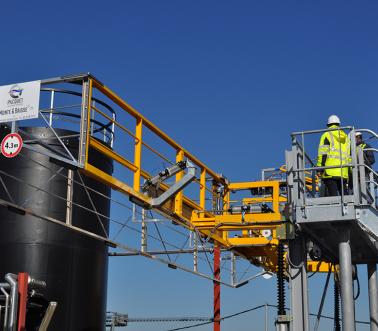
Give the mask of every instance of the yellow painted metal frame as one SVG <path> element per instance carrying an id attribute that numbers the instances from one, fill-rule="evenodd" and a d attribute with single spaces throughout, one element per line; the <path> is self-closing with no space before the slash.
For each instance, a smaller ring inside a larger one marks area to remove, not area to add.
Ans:
<path id="1" fill-rule="evenodd" d="M 148 145 L 143 140 L 143 130 L 147 128 L 176 151 L 176 162 L 181 161 L 187 158 L 199 168 L 200 172 L 198 197 L 199 203 L 185 196 L 183 192 L 179 192 L 172 200 L 167 202 L 157 211 L 169 218 L 190 229 L 197 229 L 203 236 L 210 236 L 211 240 L 225 248 L 231 249 L 263 266 L 268 270 L 274 271 L 277 259 L 276 249 L 278 242 L 275 238 L 275 229 L 281 222 L 280 203 L 284 203 L 284 198 L 279 196 L 279 181 L 247 182 L 226 184 L 221 176 L 207 166 L 167 135 L 108 88 L 94 78 L 89 76 L 89 93 L 88 98 L 90 107 L 88 108 L 87 119 L 89 119 L 91 110 L 104 117 L 129 135 L 134 141 L 134 154 L 132 160 L 126 158 L 90 136 L 90 121 L 88 120 L 86 143 L 86 157 L 82 171 L 86 175 L 94 178 L 117 190 L 135 198 L 149 206 L 152 200 L 141 191 L 141 180 L 152 177 L 142 169 L 143 146 L 147 147 L 157 155 L 167 161 L 163 155 Z M 230 191 L 249 190 L 255 188 L 270 188 L 273 195 L 262 198 L 246 198 L 242 203 L 271 203 L 273 212 L 262 214 L 246 214 L 243 221 L 240 215 L 234 215 L 224 212 L 219 215 L 206 210 L 207 193 L 215 200 L 217 184 L 225 186 L 226 192 L 223 202 L 223 210 L 230 207 Z M 94 88 L 134 118 L 135 122 L 134 134 L 122 124 L 111 118 L 93 105 L 91 101 Z M 132 174 L 132 183 L 128 184 L 106 173 L 90 164 L 88 160 L 89 148 L 93 148 L 121 165 Z M 264 229 L 271 229 L 273 233 L 273 240 L 262 237 L 260 231 Z M 242 236 L 237 238 L 230 235 L 231 231 L 241 231 Z M 170 187 L 162 182 L 158 190 L 164 191 Z M 176 181 L 180 180 L 184 174 L 181 172 L 176 175 Z M 212 187 L 207 187 L 207 181 L 212 181 Z"/>
<path id="2" fill-rule="evenodd" d="M 229 192 L 231 191 L 248 190 L 256 188 L 268 188 L 272 190 L 272 195 L 263 199 L 257 198 L 246 198 L 242 201 L 253 201 L 253 203 L 262 202 L 271 202 L 273 213 L 263 213 L 245 214 L 243 220 L 242 219 L 241 214 L 232 214 L 225 212 L 220 215 L 214 215 L 211 217 L 200 217 L 198 213 L 192 217 L 192 222 L 199 228 L 212 228 L 216 226 L 220 229 L 229 231 L 232 230 L 238 230 L 242 229 L 246 230 L 255 229 L 274 229 L 281 223 L 282 217 L 280 210 L 280 203 L 285 201 L 279 194 L 279 181 L 260 181 L 256 182 L 251 182 L 231 183 L 227 185 L 227 192 L 223 209 L 228 209 L 230 206 Z"/>
<path id="3" fill-rule="evenodd" d="M 90 92 L 88 104 L 92 106 L 88 110 L 87 118 L 89 118 L 90 111 L 94 111 L 98 113 L 102 116 L 133 137 L 135 142 L 134 149 L 134 160 L 131 161 L 120 155 L 94 138 L 90 137 L 90 133 L 89 120 L 86 141 L 86 158 L 82 172 L 88 176 L 92 177 L 108 185 L 114 189 L 136 198 L 148 206 L 152 200 L 140 191 L 142 177 L 146 179 L 152 177 L 141 168 L 142 154 L 142 144 L 166 160 L 162 155 L 143 142 L 142 133 L 145 126 L 173 148 L 177 150 L 177 161 L 183 160 L 187 158 L 201 168 L 204 175 L 200 181 L 200 194 L 202 197 L 199 205 L 192 200 L 184 196 L 182 192 L 178 193 L 174 200 L 174 204 L 167 203 L 161 208 L 160 212 L 170 218 L 174 218 L 183 225 L 192 228 L 195 226 L 189 226 L 193 210 L 197 210 L 204 209 L 206 194 L 206 190 L 209 191 L 206 187 L 206 174 L 211 176 L 213 180 L 218 181 L 222 180 L 218 174 L 206 166 L 198 159 L 186 150 L 134 109 L 108 88 L 92 77 L 89 80 L 89 88 Z M 106 96 L 128 113 L 134 117 L 136 122 L 135 129 L 135 135 L 124 126 L 111 118 L 93 105 L 91 103 L 92 89 L 96 89 L 101 93 Z M 88 153 L 89 147 L 93 148 L 122 165 L 129 170 L 133 172 L 133 184 L 129 185 L 113 176 L 110 176 L 101 170 L 95 167 L 88 162 Z M 200 231 L 206 236 L 209 235 L 215 240 L 224 246 L 228 246 L 227 242 L 221 237 L 204 229 Z M 161 184 L 159 188 L 163 191 L 168 189 L 167 184 Z M 180 180 L 183 176 L 182 172 L 176 175 L 176 180 Z M 210 217 L 211 213 L 203 212 L 204 216 Z"/>

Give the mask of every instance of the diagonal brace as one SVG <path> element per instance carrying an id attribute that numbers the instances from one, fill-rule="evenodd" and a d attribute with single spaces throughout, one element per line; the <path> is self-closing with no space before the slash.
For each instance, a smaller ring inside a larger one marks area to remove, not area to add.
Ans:
<path id="1" fill-rule="evenodd" d="M 151 200 L 151 207 L 153 208 L 158 207 L 162 205 L 172 197 L 176 194 L 182 190 L 188 185 L 195 179 L 196 172 L 196 168 L 190 161 L 186 161 L 184 165 L 180 164 L 174 165 L 175 168 L 164 176 L 157 175 L 165 179 L 172 176 L 178 172 L 183 170 L 186 168 L 188 169 L 188 173 L 184 175 L 182 179 L 174 184 L 167 190 L 159 196 Z M 156 181 L 155 177 L 150 180 Z"/>

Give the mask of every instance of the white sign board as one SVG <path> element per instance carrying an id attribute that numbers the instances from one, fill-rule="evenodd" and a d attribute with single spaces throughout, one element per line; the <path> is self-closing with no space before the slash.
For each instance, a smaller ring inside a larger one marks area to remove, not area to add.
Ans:
<path id="1" fill-rule="evenodd" d="M 37 118 L 39 114 L 39 107 L 40 89 L 41 81 L 33 81 L 31 82 L 20 83 L 4 86 L 0 86 L 0 122 L 9 122 Z"/>

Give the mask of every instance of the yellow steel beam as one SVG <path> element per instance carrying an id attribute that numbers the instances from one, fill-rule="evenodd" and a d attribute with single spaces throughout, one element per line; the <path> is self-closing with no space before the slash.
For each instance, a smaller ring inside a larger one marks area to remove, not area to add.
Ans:
<path id="1" fill-rule="evenodd" d="M 259 246 L 274 245 L 278 245 L 278 240 L 276 239 L 270 239 L 270 240 L 264 237 L 242 237 L 240 238 L 236 237 L 234 238 L 228 238 L 228 242 L 229 242 L 231 246 Z"/>
<path id="2" fill-rule="evenodd" d="M 135 165 L 126 159 L 115 152 L 113 150 L 102 143 L 93 138 L 90 138 L 89 143 L 90 146 L 103 154 L 108 157 L 121 164 L 127 168 L 134 172 L 136 172 L 138 169 Z"/>
<path id="3" fill-rule="evenodd" d="M 228 185 L 228 189 L 232 191 L 235 190 L 242 190 L 254 188 L 267 187 L 278 187 L 279 183 L 278 181 L 257 181 L 255 182 L 237 182 L 231 183 Z"/>
<path id="4" fill-rule="evenodd" d="M 203 211 L 206 209 L 206 169 L 201 169 L 200 180 L 200 206 Z M 200 217 L 204 217 L 205 216 L 203 212 L 201 214 L 200 212 Z"/>
<path id="5" fill-rule="evenodd" d="M 244 225 L 240 223 L 229 223 L 226 225 L 218 225 L 216 228 L 219 231 L 232 231 L 255 230 L 266 230 L 268 229 L 273 230 L 277 228 L 282 223 L 277 221 L 278 222 L 265 223 L 264 225 L 262 224 L 245 223 Z M 215 227 L 213 223 L 209 222 L 199 222 L 191 220 L 192 225 L 195 227 L 202 230 L 211 230 L 215 228 Z"/>
<path id="6" fill-rule="evenodd" d="M 326 262 L 316 261 L 308 261 L 307 264 L 307 271 L 309 272 L 313 272 L 328 273 L 331 269 L 331 272 L 335 272 L 335 266 L 331 264 Z"/>
<path id="7" fill-rule="evenodd" d="M 84 174 L 97 180 L 108 185 L 112 188 L 116 190 L 124 193 L 130 196 L 136 197 L 138 199 L 146 203 L 147 204 L 151 204 L 151 199 L 145 195 L 135 190 L 131 187 L 126 184 L 113 176 L 108 174 L 100 169 L 86 162 L 84 169 L 81 170 Z"/>
<path id="8" fill-rule="evenodd" d="M 134 165 L 137 169 L 134 173 L 134 190 L 138 192 L 140 191 L 141 172 L 141 168 L 142 146 L 142 134 L 143 122 L 141 118 L 137 118 L 136 121 L 136 130 L 135 134 L 136 138 L 135 140 L 134 157 Z"/>
<path id="9" fill-rule="evenodd" d="M 182 215 L 183 209 L 183 205 L 182 207 L 183 201 L 183 192 L 181 191 L 177 193 L 175 197 L 175 213 L 179 215 Z M 176 163 L 182 161 L 184 161 L 184 153 L 182 150 L 178 150 L 176 154 Z M 176 174 L 176 182 L 179 182 L 183 177 L 183 171 L 181 171 Z"/>
<path id="10" fill-rule="evenodd" d="M 273 201 L 273 197 L 256 197 L 254 198 L 244 198 L 243 201 L 244 204 L 251 204 L 264 203 L 268 203 Z M 283 203 L 287 202 L 287 198 L 280 195 L 278 199 L 279 203 Z"/>
<path id="11" fill-rule="evenodd" d="M 242 224 L 251 222 L 251 223 L 255 222 L 256 223 L 269 223 L 273 221 L 281 221 L 282 217 L 280 213 L 254 213 L 250 214 L 245 214 L 244 216 L 244 220 L 242 220 L 242 215 L 240 214 L 235 214 L 231 215 L 227 214 L 223 215 L 215 215 L 216 222 L 219 223 L 226 223 L 230 222 Z"/>
<path id="12" fill-rule="evenodd" d="M 228 210 L 230 206 L 230 192 L 227 187 L 224 192 L 223 205 L 223 210 Z M 229 232 L 227 231 L 223 231 L 223 238 L 227 240 L 228 240 L 229 236 Z"/>

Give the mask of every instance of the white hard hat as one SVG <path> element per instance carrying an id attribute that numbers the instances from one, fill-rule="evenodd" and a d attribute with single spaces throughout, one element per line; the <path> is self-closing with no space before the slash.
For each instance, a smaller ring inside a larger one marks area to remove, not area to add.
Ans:
<path id="1" fill-rule="evenodd" d="M 331 115 L 328 119 L 328 123 L 327 123 L 328 125 L 333 124 L 340 124 L 340 120 L 338 116 L 334 115 Z"/>
<path id="2" fill-rule="evenodd" d="M 358 136 L 362 136 L 362 133 L 357 131 L 355 134 L 356 138 Z"/>

